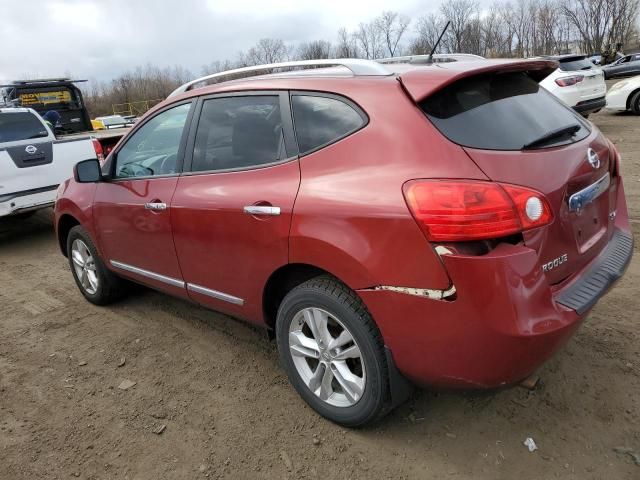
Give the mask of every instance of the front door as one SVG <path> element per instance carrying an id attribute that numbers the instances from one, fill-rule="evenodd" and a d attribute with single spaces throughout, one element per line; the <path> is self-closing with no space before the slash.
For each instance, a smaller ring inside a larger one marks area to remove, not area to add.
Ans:
<path id="1" fill-rule="evenodd" d="M 94 221 L 103 255 L 110 268 L 125 276 L 180 296 L 186 296 L 173 242 L 171 224 L 171 203 L 182 167 L 186 137 L 186 127 L 192 102 L 167 108 L 149 119 L 137 129 L 113 155 L 109 180 L 98 184 L 94 202 Z"/>
<path id="2" fill-rule="evenodd" d="M 180 177 L 172 205 L 172 223 L 177 253 L 190 297 L 199 303 L 257 322 L 262 319 L 262 293 L 269 276 L 279 267 L 288 263 L 288 239 L 292 211 L 300 180 L 299 166 L 294 151 L 293 133 L 287 93 L 265 92 L 261 93 L 204 98 L 197 127 L 184 175 Z"/>

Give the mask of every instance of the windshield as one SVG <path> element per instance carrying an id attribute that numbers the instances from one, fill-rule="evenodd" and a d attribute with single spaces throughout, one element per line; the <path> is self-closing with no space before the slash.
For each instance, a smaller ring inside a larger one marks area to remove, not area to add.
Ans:
<path id="1" fill-rule="evenodd" d="M 575 57 L 577 58 L 572 58 L 565 61 L 560 60 L 559 68 L 563 71 L 571 71 L 588 70 L 594 68 L 594 67 L 590 60 L 584 57 Z"/>
<path id="2" fill-rule="evenodd" d="M 442 134 L 457 144 L 474 148 L 497 150 L 520 150 L 555 131 L 577 123 L 580 128 L 570 136 L 555 138 L 550 142 L 540 146 L 540 148 L 575 142 L 585 138 L 590 132 L 586 122 L 572 110 L 561 103 L 537 83 L 522 72 L 483 75 L 467 78 L 448 86 L 421 102 L 420 107 Z"/>
<path id="3" fill-rule="evenodd" d="M 27 112 L 13 112 L 11 113 L 0 113 L 0 142 L 10 142 L 38 138 L 44 137 L 48 136 L 48 132 L 44 125 L 34 114 Z"/>

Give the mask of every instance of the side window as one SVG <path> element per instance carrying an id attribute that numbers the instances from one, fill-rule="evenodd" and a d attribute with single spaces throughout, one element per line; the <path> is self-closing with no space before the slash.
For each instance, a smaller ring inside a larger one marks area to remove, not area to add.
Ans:
<path id="1" fill-rule="evenodd" d="M 367 122 L 356 110 L 344 101 L 329 97 L 294 94 L 292 98 L 292 104 L 296 134 L 300 153 L 304 154 L 338 140 L 361 128 Z"/>
<path id="2" fill-rule="evenodd" d="M 285 158 L 283 128 L 278 96 L 257 95 L 215 98 L 204 101 L 195 139 L 192 166 L 192 171 L 212 171 L 253 167 L 271 163 Z"/>
<path id="3" fill-rule="evenodd" d="M 177 173 L 177 157 L 182 135 L 191 104 L 187 103 L 164 111 L 148 121 L 129 138 L 121 149 L 117 152 L 115 170 L 115 178 L 125 178 L 164 175 Z"/>

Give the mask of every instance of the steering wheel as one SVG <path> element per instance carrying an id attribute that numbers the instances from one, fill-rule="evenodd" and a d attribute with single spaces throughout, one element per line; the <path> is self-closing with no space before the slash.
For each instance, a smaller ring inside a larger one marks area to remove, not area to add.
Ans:
<path id="1" fill-rule="evenodd" d="M 145 176 L 152 175 L 153 171 L 151 169 L 135 163 L 130 163 L 122 166 L 118 172 L 118 176 L 127 178 L 132 177 Z"/>
<path id="2" fill-rule="evenodd" d="M 177 152 L 172 154 L 168 155 L 162 161 L 160 165 L 159 174 L 170 174 L 176 172 L 177 160 Z"/>

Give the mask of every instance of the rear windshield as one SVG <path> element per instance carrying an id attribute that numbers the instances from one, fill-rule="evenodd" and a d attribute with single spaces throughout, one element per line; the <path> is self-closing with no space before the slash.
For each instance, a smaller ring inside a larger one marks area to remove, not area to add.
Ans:
<path id="1" fill-rule="evenodd" d="M 80 107 L 80 103 L 75 93 L 71 88 L 63 86 L 42 87 L 36 88 L 23 87 L 18 89 L 18 96 L 21 106 L 26 107 L 33 108 L 39 111 L 44 109 L 51 110 L 66 110 Z"/>
<path id="2" fill-rule="evenodd" d="M 48 132 L 44 126 L 32 113 L 25 112 L 0 113 L 0 142 L 10 142 L 38 138 L 47 136 Z"/>
<path id="3" fill-rule="evenodd" d="M 583 139 L 590 133 L 586 123 L 572 110 L 562 104 L 536 82 L 528 77 L 525 73 L 517 72 L 476 76 L 459 81 L 437 92 L 423 101 L 420 105 L 423 111 L 444 136 L 457 144 L 474 148 L 496 150 L 518 150 L 537 141 L 555 131 L 578 125 L 577 130 L 570 136 L 561 136 L 540 146 L 547 147 L 570 143 Z"/>
<path id="4" fill-rule="evenodd" d="M 571 71 L 588 70 L 594 68 L 593 63 L 588 59 L 584 57 L 579 57 L 566 60 L 560 60 L 559 68 L 563 71 Z"/>

